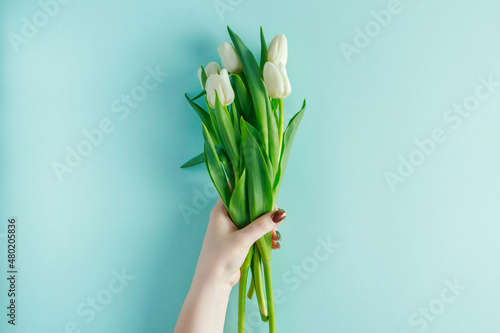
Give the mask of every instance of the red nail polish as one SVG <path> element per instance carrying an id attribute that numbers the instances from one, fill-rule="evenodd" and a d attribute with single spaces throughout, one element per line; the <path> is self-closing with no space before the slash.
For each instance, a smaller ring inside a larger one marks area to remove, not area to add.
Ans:
<path id="1" fill-rule="evenodd" d="M 271 219 L 274 221 L 272 222 L 278 223 L 282 221 L 283 221 L 286 216 L 286 212 L 282 209 L 281 209 L 277 211 L 271 216 Z"/>

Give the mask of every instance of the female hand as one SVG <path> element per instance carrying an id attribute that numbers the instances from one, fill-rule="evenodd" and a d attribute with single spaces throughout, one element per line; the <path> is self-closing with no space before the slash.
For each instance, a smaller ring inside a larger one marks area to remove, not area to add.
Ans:
<path id="1" fill-rule="evenodd" d="M 251 246 L 259 239 L 269 232 L 272 232 L 272 249 L 280 249 L 278 241 L 281 237 L 277 229 L 286 217 L 285 211 L 281 209 L 265 214 L 244 228 L 240 230 L 233 223 L 220 197 L 211 212 L 207 229 L 192 284 L 182 308 L 175 328 L 173 333 L 190 333 L 207 332 L 222 333 L 229 295 L 232 288 L 238 281 L 240 276 L 240 268 L 244 261 Z"/>
<path id="2" fill-rule="evenodd" d="M 205 236 L 197 266 L 195 273 L 205 278 L 212 277 L 216 283 L 219 283 L 232 287 L 238 282 L 240 275 L 240 268 L 244 261 L 248 253 L 250 248 L 255 242 L 266 234 L 272 231 L 272 249 L 280 249 L 279 241 L 281 237 L 276 228 L 282 223 L 286 216 L 285 210 L 278 210 L 265 214 L 244 228 L 240 230 L 233 223 L 220 197 L 211 212 L 207 230 Z"/>

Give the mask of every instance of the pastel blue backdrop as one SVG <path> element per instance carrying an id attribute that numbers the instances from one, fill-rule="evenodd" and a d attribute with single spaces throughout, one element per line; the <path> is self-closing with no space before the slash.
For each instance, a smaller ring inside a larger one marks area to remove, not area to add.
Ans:
<path id="1" fill-rule="evenodd" d="M 204 166 L 182 171 L 178 166 L 202 150 L 201 124 L 184 99 L 184 92 L 194 96 L 200 89 L 196 72 L 200 65 L 218 59 L 217 45 L 229 40 L 225 26 L 229 24 L 257 54 L 259 26 L 263 26 L 268 42 L 276 34 L 286 34 L 289 42 L 289 61 L 287 67 L 293 90 L 285 102 L 287 120 L 299 109 L 304 97 L 309 103 L 294 144 L 278 203 L 288 214 L 282 228 L 282 249 L 273 253 L 274 284 L 280 295 L 276 307 L 278 332 L 454 332 L 498 332 L 500 328 L 500 204 L 500 97 L 499 2 L 487 1 L 283 1 L 213 0 L 201 1 L 154 1 L 45 0 L 5 2 L 0 5 L 0 99 L 1 173 L 0 276 L 1 332 L 72 332 L 171 332 L 190 284 L 206 228 L 208 216 L 215 199 Z M 7 324 L 6 237 L 7 217 L 18 218 L 17 262 L 19 271 L 16 327 Z M 267 325 L 259 324 L 254 300 L 248 311 L 248 332 L 267 332 Z M 236 292 L 232 293 L 224 332 L 236 332 Z M 87 156 L 75 157 L 72 149 Z"/>

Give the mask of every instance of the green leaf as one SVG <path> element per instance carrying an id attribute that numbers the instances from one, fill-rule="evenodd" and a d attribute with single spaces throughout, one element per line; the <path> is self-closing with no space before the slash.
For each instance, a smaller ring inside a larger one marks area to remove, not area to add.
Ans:
<path id="1" fill-rule="evenodd" d="M 262 72 L 253 55 L 243 42 L 239 36 L 237 35 L 228 27 L 228 31 L 231 39 L 241 61 L 250 92 L 256 120 L 254 125 L 263 137 L 266 149 L 266 154 L 269 145 L 268 143 L 267 110 L 266 102 L 268 102 L 265 97 L 266 90 L 262 80 Z"/>
<path id="2" fill-rule="evenodd" d="M 205 89 L 204 91 L 203 89 L 199 94 L 192 99 L 192 101 L 193 101 L 205 95 L 206 93 Z"/>
<path id="3" fill-rule="evenodd" d="M 305 111 L 306 105 L 306 100 L 304 100 L 301 110 L 291 119 L 285 131 L 283 139 L 283 145 L 282 149 L 279 169 L 273 186 L 274 190 L 273 195 L 275 200 L 276 200 L 281 184 L 285 171 L 290 152 L 294 137 Z"/>
<path id="4" fill-rule="evenodd" d="M 250 223 L 248 212 L 248 203 L 246 189 L 246 170 L 243 170 L 242 174 L 232 193 L 229 205 L 228 211 L 234 224 L 240 229 L 246 226 Z"/>
<path id="5" fill-rule="evenodd" d="M 181 166 L 181 168 L 188 168 L 199 164 L 204 163 L 205 159 L 203 151 L 202 153 L 196 156 Z"/>
<path id="6" fill-rule="evenodd" d="M 220 196 L 226 207 L 230 206 L 229 205 L 231 195 L 230 191 L 225 174 L 213 142 L 213 140 L 206 126 L 202 123 L 203 130 L 203 134 L 205 142 L 205 163 L 209 174 Z"/>
<path id="7" fill-rule="evenodd" d="M 207 97 L 205 99 L 208 112 L 211 123 L 213 127 L 213 133 L 211 133 L 213 139 L 216 144 L 220 143 L 221 141 L 218 124 L 216 117 L 212 109 L 209 104 Z"/>
<path id="8" fill-rule="evenodd" d="M 248 93 L 244 83 L 242 79 L 239 75 L 231 75 L 232 81 L 232 86 L 235 93 L 235 101 L 237 105 L 238 109 L 240 113 L 247 121 L 251 121 L 252 117 L 250 113 L 252 109 L 252 104 L 251 97 Z"/>
<path id="9" fill-rule="evenodd" d="M 236 137 L 237 144 L 239 147 L 240 139 L 240 128 L 239 123 L 240 115 L 236 106 L 234 102 L 233 103 L 231 107 L 231 111 L 230 116 L 231 114 L 231 119 Z M 239 153 L 239 149 L 238 147 L 238 151 Z"/>
<path id="10" fill-rule="evenodd" d="M 267 168 L 269 175 L 271 175 L 273 170 L 271 162 L 269 158 L 265 152 L 265 147 L 262 138 L 260 134 L 251 124 L 247 122 L 246 125 L 249 131 L 258 144 L 259 147 L 264 158 L 266 162 Z"/>
<path id="11" fill-rule="evenodd" d="M 262 25 L 260 28 L 261 52 L 260 67 L 261 71 L 263 71 L 264 66 L 267 61 L 268 61 L 267 46 L 264 35 Z"/>
<path id="12" fill-rule="evenodd" d="M 230 160 L 222 147 L 219 151 L 216 146 L 216 150 L 218 154 L 219 158 L 223 165 L 226 176 L 228 179 L 233 189 L 235 186 L 235 174 L 233 170 L 233 166 Z"/>
<path id="13" fill-rule="evenodd" d="M 230 160 L 232 164 L 235 168 L 239 168 L 239 151 L 237 141 L 236 134 L 234 130 L 233 124 L 230 118 L 227 108 L 223 108 L 217 93 L 216 94 L 216 99 L 214 112 L 218 127 L 218 131 L 222 145 Z"/>
<path id="14" fill-rule="evenodd" d="M 207 128 L 211 135 L 214 136 L 214 131 L 211 119 L 209 113 L 197 104 L 185 94 L 185 96 L 190 105 L 197 114 L 202 122 Z"/>
<path id="15" fill-rule="evenodd" d="M 204 90 L 205 88 L 205 86 L 207 78 L 206 72 L 203 66 L 201 65 L 200 64 L 201 70 L 201 83 Z"/>
<path id="16" fill-rule="evenodd" d="M 266 106 L 267 112 L 268 135 L 269 137 L 269 148 L 268 152 L 270 161 L 272 166 L 273 173 L 270 173 L 272 182 L 275 180 L 279 167 L 280 153 L 278 128 L 276 115 L 273 111 L 268 96 L 267 91 L 265 91 Z M 264 84 L 262 79 L 261 78 L 262 84 Z"/>
<path id="17" fill-rule="evenodd" d="M 272 188 L 266 162 L 264 157 L 256 140 L 251 133 L 247 124 L 246 121 L 241 121 L 240 124 L 241 128 L 242 142 L 244 158 L 247 174 L 248 195 L 249 207 L 249 215 L 251 222 L 266 213 L 272 211 L 273 207 L 272 196 Z"/>

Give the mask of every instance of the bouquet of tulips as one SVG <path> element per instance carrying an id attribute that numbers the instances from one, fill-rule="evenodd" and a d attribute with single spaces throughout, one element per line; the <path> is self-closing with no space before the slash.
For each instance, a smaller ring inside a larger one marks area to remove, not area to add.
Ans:
<path id="1" fill-rule="evenodd" d="M 190 167 L 204 162 L 211 178 L 234 223 L 238 228 L 242 228 L 262 215 L 274 209 L 287 163 L 293 139 L 305 111 L 305 99 L 301 110 L 290 121 L 284 131 L 283 99 L 290 94 L 291 88 L 285 67 L 288 54 L 286 36 L 277 34 L 268 47 L 261 27 L 260 34 L 261 43 L 260 66 L 251 52 L 237 35 L 228 26 L 228 30 L 232 43 L 224 42 L 220 44 L 218 51 L 221 58 L 222 68 L 215 62 L 211 62 L 197 71 L 203 91 L 191 100 L 186 93 L 186 98 L 201 120 L 204 140 L 204 152 L 187 162 L 182 167 Z M 252 276 L 248 297 L 252 299 L 254 292 L 258 302 L 262 320 L 269 323 L 269 332 L 275 332 L 275 323 L 271 271 L 272 234 L 268 233 L 252 246 L 241 268 L 239 287 L 238 316 L 238 332 L 244 332 L 245 301 L 248 273 L 251 269 Z M 194 101 L 203 97 L 205 98 L 206 110 Z"/>

